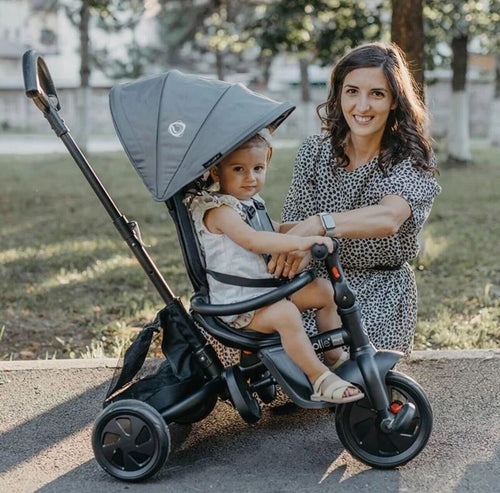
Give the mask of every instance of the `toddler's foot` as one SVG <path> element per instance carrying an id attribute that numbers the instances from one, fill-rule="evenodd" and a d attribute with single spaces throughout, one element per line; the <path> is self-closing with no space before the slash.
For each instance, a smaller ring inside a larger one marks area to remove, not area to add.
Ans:
<path id="1" fill-rule="evenodd" d="M 317 378 L 313 385 L 314 392 L 311 396 L 311 400 L 316 401 L 323 401 L 338 404 L 343 404 L 356 401 L 361 399 L 365 396 L 360 390 L 349 382 L 347 382 L 328 370 Z"/>
<path id="2" fill-rule="evenodd" d="M 345 352 L 347 351 L 342 351 L 340 355 L 334 362 L 326 361 L 325 363 L 329 370 L 333 372 L 342 364 L 346 361 L 350 359 L 349 353 Z"/>

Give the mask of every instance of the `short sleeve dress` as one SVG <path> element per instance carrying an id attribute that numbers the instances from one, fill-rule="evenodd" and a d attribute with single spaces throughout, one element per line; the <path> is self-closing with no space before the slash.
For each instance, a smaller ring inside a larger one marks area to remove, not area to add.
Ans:
<path id="1" fill-rule="evenodd" d="M 299 150 L 295 164 L 291 186 L 285 200 L 282 215 L 283 222 L 303 220 L 320 212 L 338 213 L 377 204 L 385 195 L 399 195 L 408 202 L 412 213 L 396 234 L 383 238 L 341 239 L 340 259 L 347 279 L 355 292 L 361 309 L 361 318 L 372 342 L 378 349 L 394 349 L 409 355 L 412 347 L 417 317 L 417 297 L 415 277 L 409 263 L 418 253 L 419 245 L 417 236 L 430 212 L 434 198 L 440 191 L 440 187 L 431 172 L 422 170 L 414 166 L 410 157 L 392 166 L 385 176 L 377 165 L 377 157 L 352 171 L 333 165 L 330 140 L 321 135 L 313 135 L 306 139 Z M 313 334 L 316 330 L 313 313 L 305 313 L 305 326 L 308 333 Z M 328 276 L 322 263 L 312 261 L 315 267 L 322 276 Z M 388 267 L 401 267 L 394 270 L 384 270 Z"/>
<path id="2" fill-rule="evenodd" d="M 207 272 L 211 271 L 253 279 L 273 279 L 273 275 L 268 272 L 266 262 L 263 256 L 252 252 L 238 245 L 225 234 L 214 234 L 207 229 L 204 223 L 204 215 L 210 209 L 228 205 L 239 214 L 242 220 L 246 219 L 242 204 L 253 205 L 252 201 L 240 201 L 233 196 L 217 193 L 204 192 L 194 197 L 189 206 L 196 232 L 205 261 Z M 216 304 L 225 304 L 243 301 L 270 292 L 274 288 L 264 287 L 248 287 L 223 283 L 208 275 L 209 294 L 211 303 Z M 243 314 L 219 317 L 225 322 L 237 328 L 243 328 L 251 322 L 254 311 Z M 264 201 L 257 193 L 253 198 L 265 205 Z"/>

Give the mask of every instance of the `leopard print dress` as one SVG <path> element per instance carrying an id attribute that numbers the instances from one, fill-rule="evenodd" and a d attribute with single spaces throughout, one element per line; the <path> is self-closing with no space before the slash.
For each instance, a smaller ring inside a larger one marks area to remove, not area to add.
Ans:
<path id="1" fill-rule="evenodd" d="M 324 139 L 322 135 L 313 135 L 306 139 L 299 150 L 295 164 L 291 186 L 285 200 L 282 215 L 283 222 L 300 221 L 320 212 L 338 213 L 377 204 L 385 195 L 399 195 L 408 202 L 412 213 L 396 234 L 383 238 L 341 239 L 340 259 L 346 277 L 357 298 L 361 311 L 361 318 L 371 340 L 377 348 L 397 350 L 407 354 L 411 352 L 417 320 L 417 296 L 415 278 L 409 262 L 416 257 L 419 247 L 417 236 L 430 212 L 434 197 L 439 193 L 440 188 L 432 173 L 424 171 L 412 165 L 411 159 L 407 159 L 393 166 L 385 177 L 377 165 L 377 157 L 352 171 L 348 171 L 332 162 L 330 141 Z M 304 314 L 305 327 L 309 335 L 316 333 L 313 311 Z M 324 277 L 328 277 L 323 263 L 313 262 L 313 267 Z M 381 270 L 380 266 L 402 266 L 396 270 Z"/>

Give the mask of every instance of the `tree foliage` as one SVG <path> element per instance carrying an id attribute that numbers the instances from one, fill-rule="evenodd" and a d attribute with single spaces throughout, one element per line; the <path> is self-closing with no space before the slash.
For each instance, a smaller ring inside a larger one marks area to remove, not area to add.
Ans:
<path id="1" fill-rule="evenodd" d="M 302 99 L 307 102 L 310 97 L 307 65 L 315 60 L 324 65 L 331 65 L 349 49 L 363 42 L 378 38 L 380 31 L 379 13 L 370 11 L 363 2 L 348 0 L 275 0 L 262 6 L 261 15 L 253 27 L 257 42 L 261 48 L 263 55 L 271 57 L 279 53 L 293 53 L 299 58 L 301 78 Z"/>
<path id="2" fill-rule="evenodd" d="M 156 51 L 158 61 L 163 62 L 164 67 L 175 63 L 188 61 L 182 54 L 182 48 L 188 45 L 189 51 L 196 56 L 200 54 L 212 54 L 215 61 L 216 70 L 219 79 L 224 79 L 228 66 L 237 67 L 241 61 L 243 52 L 255 45 L 253 33 L 249 27 L 254 19 L 262 2 L 258 1 L 241 2 L 236 0 L 160 0 L 161 9 L 157 17 L 159 22 L 159 37 L 161 44 Z M 185 15 L 188 10 L 190 15 Z"/>
<path id="3" fill-rule="evenodd" d="M 110 55 L 107 47 L 92 46 L 90 38 L 90 31 L 94 26 L 109 32 L 116 32 L 129 29 L 133 31 L 140 21 L 144 13 L 144 0 L 62 0 L 61 3 L 70 21 L 79 30 L 80 42 L 81 65 L 80 70 L 82 88 L 88 86 L 91 72 L 93 67 L 97 67 L 109 77 L 140 76 L 144 69 L 144 65 L 138 65 L 140 58 L 137 57 L 138 47 L 136 43 L 128 47 L 124 60 L 120 60 Z"/>
<path id="4" fill-rule="evenodd" d="M 349 0 L 277 0 L 263 6 L 263 14 L 255 28 L 259 45 L 266 53 L 273 54 L 283 52 L 296 54 L 314 59 L 325 65 L 332 64 L 335 58 L 343 55 L 345 51 L 365 41 L 376 39 L 380 33 L 379 12 L 368 9 L 364 2 Z"/>
<path id="5" fill-rule="evenodd" d="M 474 38 L 480 41 L 483 49 L 488 52 L 498 46 L 498 37 L 497 28 L 500 18 L 499 13 L 498 0 L 449 0 L 445 1 L 435 0 L 427 0 L 424 11 L 429 47 L 435 48 L 439 57 L 439 43 L 447 44 L 451 49 L 452 89 L 451 119 L 448 134 L 448 151 L 447 162 L 449 166 L 465 165 L 471 162 L 469 119 L 469 112 L 466 88 L 468 65 L 468 50 L 470 41 Z"/>
<path id="6" fill-rule="evenodd" d="M 426 40 L 427 62 L 427 68 L 432 69 L 438 65 L 450 63 L 450 53 L 446 46 L 451 47 L 453 39 L 465 38 L 468 42 L 474 38 L 479 38 L 481 45 L 486 52 L 492 52 L 499 47 L 498 25 L 500 20 L 500 9 L 498 0 L 425 0 L 424 5 L 424 27 Z"/>

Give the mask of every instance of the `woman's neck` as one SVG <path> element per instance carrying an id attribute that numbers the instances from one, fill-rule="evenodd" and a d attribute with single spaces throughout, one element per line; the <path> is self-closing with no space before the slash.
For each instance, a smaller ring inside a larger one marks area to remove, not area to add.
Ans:
<path id="1" fill-rule="evenodd" d="M 349 166 L 346 168 L 352 170 L 362 165 L 371 161 L 380 151 L 380 146 L 381 142 L 379 140 L 369 139 L 365 139 L 350 135 L 348 135 L 346 139 L 345 153 L 349 158 Z"/>

